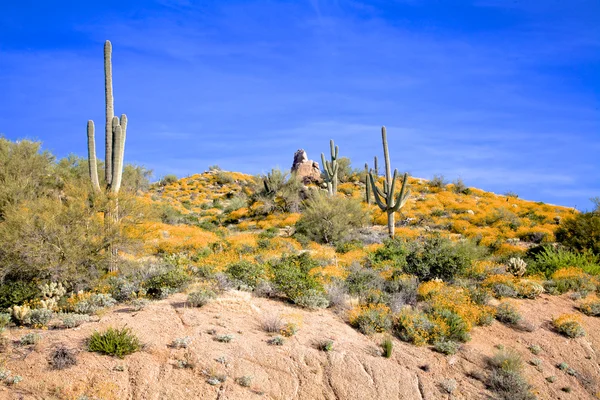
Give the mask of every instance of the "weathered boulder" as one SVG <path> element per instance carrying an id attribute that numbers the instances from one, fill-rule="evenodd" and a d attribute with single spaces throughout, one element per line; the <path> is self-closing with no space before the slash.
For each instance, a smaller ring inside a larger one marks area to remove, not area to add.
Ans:
<path id="1" fill-rule="evenodd" d="M 320 184 L 322 181 L 320 168 L 318 162 L 313 161 L 308 159 L 307 153 L 302 149 L 295 151 L 293 164 L 290 172 L 297 174 L 295 175 L 306 185 L 313 183 Z"/>

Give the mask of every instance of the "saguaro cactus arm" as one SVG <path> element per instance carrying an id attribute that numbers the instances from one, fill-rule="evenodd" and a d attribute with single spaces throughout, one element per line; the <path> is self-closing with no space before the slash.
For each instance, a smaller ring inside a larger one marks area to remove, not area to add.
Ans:
<path id="1" fill-rule="evenodd" d="M 333 140 L 330 140 L 330 145 L 331 161 L 325 160 L 324 153 L 321 153 L 321 158 L 325 175 L 325 180 L 327 184 L 329 194 L 332 195 L 337 192 L 338 180 L 338 170 L 339 166 L 337 160 L 339 151 L 339 147 L 335 145 Z"/>
<path id="2" fill-rule="evenodd" d="M 87 123 L 87 133 L 88 151 L 88 155 L 89 173 L 93 188 L 95 192 L 100 192 L 100 188 L 98 176 L 97 166 L 97 162 L 95 146 L 95 134 L 94 123 L 91 119 Z"/>

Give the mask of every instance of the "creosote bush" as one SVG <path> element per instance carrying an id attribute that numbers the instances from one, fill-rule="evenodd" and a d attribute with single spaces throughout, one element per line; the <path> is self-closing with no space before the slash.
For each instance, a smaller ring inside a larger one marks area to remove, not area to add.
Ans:
<path id="1" fill-rule="evenodd" d="M 270 268 L 273 275 L 272 281 L 275 286 L 276 290 L 282 293 L 289 298 L 289 300 L 298 305 L 310 308 L 323 308 L 328 306 L 328 300 L 323 286 L 313 275 L 309 274 L 310 270 L 318 266 L 318 263 L 310 257 L 309 253 L 303 253 L 299 255 L 285 256 L 277 260 L 270 262 Z"/>
<path id="2" fill-rule="evenodd" d="M 497 306 L 496 311 L 496 317 L 499 321 L 507 324 L 514 325 L 518 324 L 522 319 L 522 317 L 516 308 L 513 304 L 507 302 L 503 302 Z"/>
<path id="3" fill-rule="evenodd" d="M 88 342 L 88 351 L 95 352 L 115 356 L 119 358 L 124 358 L 124 356 L 137 352 L 143 347 L 136 335 L 132 333 L 131 329 L 124 327 L 120 329 L 110 327 L 103 332 L 95 331 L 89 339 Z"/>
<path id="4" fill-rule="evenodd" d="M 365 224 L 368 218 L 368 214 L 363 209 L 359 201 L 354 199 L 349 199 L 339 195 L 331 197 L 319 192 L 312 195 L 306 202 L 305 209 L 301 217 L 296 224 L 296 232 L 307 237 L 311 240 L 322 243 L 336 243 L 344 241 L 352 232 L 354 229 L 359 228 Z"/>

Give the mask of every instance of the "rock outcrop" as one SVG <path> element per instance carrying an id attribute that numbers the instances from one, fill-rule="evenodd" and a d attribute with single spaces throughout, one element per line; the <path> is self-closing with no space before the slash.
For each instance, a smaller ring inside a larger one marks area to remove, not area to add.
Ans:
<path id="1" fill-rule="evenodd" d="M 315 183 L 320 184 L 322 181 L 320 168 L 318 162 L 313 161 L 308 159 L 307 153 L 302 149 L 295 151 L 293 164 L 290 172 L 297 174 L 295 175 L 306 185 L 311 183 Z"/>

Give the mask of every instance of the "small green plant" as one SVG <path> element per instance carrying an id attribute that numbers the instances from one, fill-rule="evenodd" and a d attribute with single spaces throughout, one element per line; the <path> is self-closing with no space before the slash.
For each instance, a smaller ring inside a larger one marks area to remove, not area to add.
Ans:
<path id="1" fill-rule="evenodd" d="M 222 343 L 227 343 L 231 342 L 234 338 L 234 336 L 230 334 L 227 334 L 223 335 L 219 335 L 215 337 L 215 340 Z"/>
<path id="2" fill-rule="evenodd" d="M 557 368 L 562 371 L 565 371 L 569 369 L 569 365 L 565 362 L 560 362 L 562 363 L 557 364 Z"/>
<path id="3" fill-rule="evenodd" d="M 504 302 L 497 306 L 496 313 L 496 319 L 506 324 L 515 325 L 521 321 L 522 317 L 516 308 L 512 304 L 507 302 Z"/>
<path id="4" fill-rule="evenodd" d="M 334 344 L 333 340 L 327 339 L 323 340 L 321 340 L 317 342 L 317 349 L 321 351 L 328 352 L 333 350 L 333 346 Z"/>
<path id="5" fill-rule="evenodd" d="M 444 338 L 434 342 L 434 350 L 440 353 L 447 355 L 451 355 L 455 354 L 458 350 L 459 348 L 459 344 L 451 340 L 448 340 Z"/>
<path id="6" fill-rule="evenodd" d="M 201 289 L 196 291 L 189 294 L 187 299 L 187 303 L 194 307 L 201 307 L 206 305 L 216 297 L 216 293 L 209 289 Z"/>
<path id="7" fill-rule="evenodd" d="M 40 342 L 42 338 L 39 334 L 35 333 L 30 333 L 21 337 L 19 342 L 21 346 L 34 345 Z"/>
<path id="8" fill-rule="evenodd" d="M 116 300 L 109 294 L 98 293 L 100 294 L 93 294 L 89 297 L 76 303 L 74 307 L 74 312 L 80 314 L 86 314 L 91 315 L 103 308 L 111 307 L 116 304 Z"/>
<path id="9" fill-rule="evenodd" d="M 270 345 L 278 346 L 282 346 L 284 344 L 285 340 L 284 338 L 280 336 L 276 336 L 268 340 L 267 343 Z"/>
<path id="10" fill-rule="evenodd" d="M 553 375 L 551 376 L 549 376 L 545 378 L 547 382 L 552 383 L 554 383 L 557 379 L 557 377 Z"/>
<path id="11" fill-rule="evenodd" d="M 393 341 L 391 337 L 387 336 L 382 340 L 381 346 L 383 350 L 383 354 L 385 358 L 391 358 L 393 351 Z"/>
<path id="12" fill-rule="evenodd" d="M 58 345 L 52 352 L 49 359 L 49 363 L 53 369 L 58 370 L 62 370 L 77 364 L 76 351 L 68 348 L 63 345 Z"/>
<path id="13" fill-rule="evenodd" d="M 561 392 L 562 391 L 566 393 L 571 393 L 572 389 L 573 388 L 566 386 L 568 387 L 565 387 L 561 388 Z"/>
<path id="14" fill-rule="evenodd" d="M 540 346 L 536 345 L 530 345 L 529 348 L 530 352 L 535 355 L 537 355 L 541 353 L 542 352 L 542 348 Z"/>
<path id="15" fill-rule="evenodd" d="M 88 350 L 92 352 L 96 352 L 108 355 L 112 355 L 120 358 L 138 351 L 143 347 L 136 335 L 132 333 L 131 329 L 124 327 L 120 329 L 110 327 L 103 332 L 95 331 L 88 341 Z"/>
<path id="16" fill-rule="evenodd" d="M 51 320 L 54 314 L 52 310 L 42 308 L 38 309 L 32 309 L 23 320 L 24 324 L 32 326 L 37 328 L 46 327 Z"/>
<path id="17" fill-rule="evenodd" d="M 593 316 L 600 317 L 600 299 L 593 299 L 585 301 L 578 305 L 578 309 L 585 314 L 589 316 Z"/>

